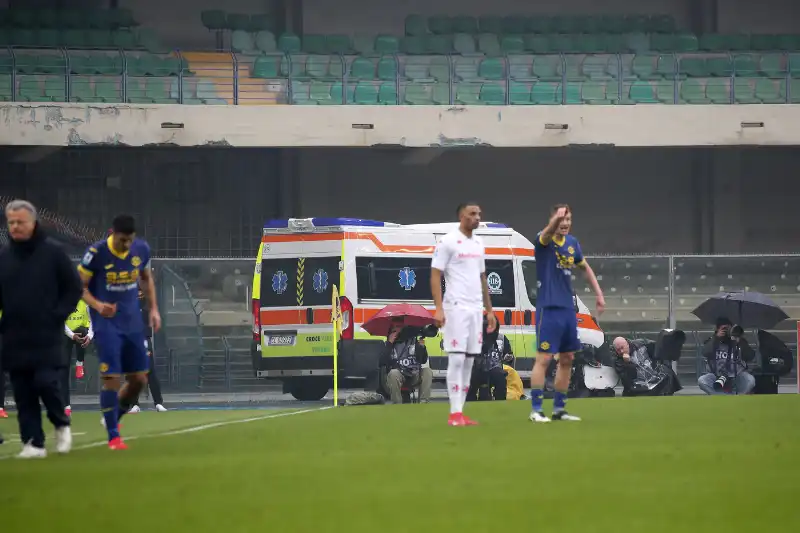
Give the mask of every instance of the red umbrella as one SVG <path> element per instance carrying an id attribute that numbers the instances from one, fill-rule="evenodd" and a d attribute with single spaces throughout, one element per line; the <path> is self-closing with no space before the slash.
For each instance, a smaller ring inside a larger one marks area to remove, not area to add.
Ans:
<path id="1" fill-rule="evenodd" d="M 394 304 L 388 305 L 382 309 L 370 319 L 362 325 L 362 328 L 374 336 L 387 336 L 393 324 L 400 322 L 404 327 L 408 326 L 415 327 L 423 327 L 430 324 L 434 324 L 434 316 L 426 309 L 422 305 L 402 303 L 404 304 Z"/>

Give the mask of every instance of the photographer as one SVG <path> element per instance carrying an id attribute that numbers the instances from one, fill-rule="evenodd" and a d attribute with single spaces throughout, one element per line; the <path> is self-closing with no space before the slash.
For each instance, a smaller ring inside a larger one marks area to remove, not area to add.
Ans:
<path id="1" fill-rule="evenodd" d="M 506 373 L 503 367 L 504 357 L 513 355 L 509 340 L 503 335 L 499 335 L 499 327 L 491 333 L 487 332 L 488 326 L 488 319 L 484 316 L 483 325 L 483 338 L 481 355 L 476 358 L 471 377 L 471 381 L 465 401 L 486 400 L 492 400 L 492 390 L 494 400 L 506 400 L 507 390 Z"/>
<path id="2" fill-rule="evenodd" d="M 755 378 L 748 372 L 746 363 L 752 361 L 755 357 L 755 353 L 743 336 L 743 331 L 741 327 L 733 325 L 729 319 L 721 318 L 717 320 L 714 336 L 705 343 L 702 354 L 705 359 L 708 372 L 698 378 L 698 385 L 705 393 L 711 395 L 734 391 L 739 394 L 749 394 L 755 386 Z"/>
<path id="3" fill-rule="evenodd" d="M 612 344 L 614 357 L 614 368 L 618 375 L 623 386 L 623 396 L 652 396 L 671 395 L 682 388 L 676 374 L 668 364 L 655 359 L 656 343 L 643 339 L 627 339 L 623 337 L 616 337 Z"/>
<path id="4" fill-rule="evenodd" d="M 402 387 L 419 387 L 419 403 L 426 403 L 430 402 L 433 374 L 431 368 L 422 366 L 428 359 L 427 350 L 424 345 L 418 341 L 416 335 L 418 328 L 404 327 L 401 320 L 392 326 L 378 364 L 387 370 L 384 379 L 384 388 L 389 395 L 391 403 L 402 404 Z"/>

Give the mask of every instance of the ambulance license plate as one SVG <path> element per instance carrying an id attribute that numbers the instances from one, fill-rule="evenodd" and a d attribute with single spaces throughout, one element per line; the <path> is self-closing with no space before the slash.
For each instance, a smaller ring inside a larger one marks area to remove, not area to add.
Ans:
<path id="1" fill-rule="evenodd" d="M 268 346 L 291 346 L 295 344 L 295 335 L 287 335 L 270 335 L 268 338 Z"/>

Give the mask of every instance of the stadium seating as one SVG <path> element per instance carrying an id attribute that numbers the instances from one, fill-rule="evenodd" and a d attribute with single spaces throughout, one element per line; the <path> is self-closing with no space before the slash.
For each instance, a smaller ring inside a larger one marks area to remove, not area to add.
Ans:
<path id="1" fill-rule="evenodd" d="M 490 105 L 731 104 L 800 103 L 800 69 L 800 35 L 691 34 L 680 30 L 671 16 L 432 16 L 409 15 L 405 20 L 405 35 L 363 36 L 275 33 L 276 26 L 270 16 L 204 11 L 200 19 L 208 30 L 228 34 L 231 52 L 162 52 L 156 35 L 144 29 L 135 29 L 136 23 L 127 10 L 91 10 L 76 20 L 74 11 L 0 10 L 0 44 L 14 45 L 0 55 L 0 100 L 46 101 L 229 104 L 376 105 L 381 104 L 431 105 L 436 104 Z"/>

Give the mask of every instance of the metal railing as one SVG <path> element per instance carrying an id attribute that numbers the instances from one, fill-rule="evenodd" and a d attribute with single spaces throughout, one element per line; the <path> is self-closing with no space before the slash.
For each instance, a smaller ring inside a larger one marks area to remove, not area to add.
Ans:
<path id="1" fill-rule="evenodd" d="M 9 72 L 0 85 L 1 98 L 14 101 L 41 101 L 212 104 L 339 104 L 542 105 L 575 104 L 725 104 L 800 103 L 800 91 L 791 88 L 800 82 L 800 53 L 768 52 L 717 53 L 713 52 L 603 54 L 599 53 L 403 55 L 393 54 L 369 56 L 266 53 L 248 55 L 231 52 L 173 51 L 167 54 L 152 54 L 140 51 L 8 47 L 5 67 Z"/>

